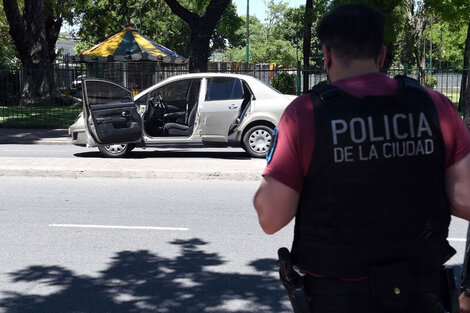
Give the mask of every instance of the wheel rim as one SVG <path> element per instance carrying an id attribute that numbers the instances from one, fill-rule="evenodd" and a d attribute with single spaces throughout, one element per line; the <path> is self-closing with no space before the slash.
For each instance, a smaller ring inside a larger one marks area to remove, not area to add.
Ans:
<path id="1" fill-rule="evenodd" d="M 249 141 L 250 148 L 255 152 L 258 153 L 266 153 L 269 149 L 271 145 L 272 137 L 272 135 L 267 131 L 263 129 L 257 129 L 250 134 Z"/>
<path id="2" fill-rule="evenodd" d="M 109 153 L 113 154 L 117 154 L 121 153 L 127 148 L 127 144 L 118 144 L 114 145 L 109 145 L 105 146 L 105 148 Z"/>

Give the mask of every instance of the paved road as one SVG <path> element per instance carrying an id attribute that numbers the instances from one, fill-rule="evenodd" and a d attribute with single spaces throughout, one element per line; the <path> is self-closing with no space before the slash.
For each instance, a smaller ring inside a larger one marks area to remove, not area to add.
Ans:
<path id="1" fill-rule="evenodd" d="M 268 237 L 260 230 L 251 202 L 257 183 L 253 182 L 125 179 L 110 179 L 8 178 L 0 178 L 1 189 L 0 206 L 0 243 L 3 251 L 0 255 L 0 311 L 6 313 L 19 312 L 52 313 L 83 312 L 288 312 L 287 299 L 277 280 L 275 254 L 278 247 L 290 244 L 292 226 L 276 235 Z"/>

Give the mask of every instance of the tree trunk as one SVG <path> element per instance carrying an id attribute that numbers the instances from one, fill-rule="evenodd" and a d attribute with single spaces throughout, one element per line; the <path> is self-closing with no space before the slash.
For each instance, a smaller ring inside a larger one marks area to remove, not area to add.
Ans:
<path id="1" fill-rule="evenodd" d="M 191 30 L 191 45 L 189 51 L 189 72 L 203 72 L 207 71 L 208 60 L 209 56 L 209 47 L 210 39 L 218 22 L 231 0 L 211 0 L 204 13 L 200 16 L 188 10 L 179 4 L 177 0 L 164 0 L 173 12 L 188 24 Z"/>
<path id="2" fill-rule="evenodd" d="M 308 70 L 310 66 L 311 46 L 311 39 L 312 35 L 311 31 L 313 19 L 313 0 L 306 0 L 306 5 L 304 19 L 303 43 L 303 58 L 304 62 L 303 77 L 303 93 L 310 89 L 309 78 L 309 74 Z"/>
<path id="3" fill-rule="evenodd" d="M 21 104 L 34 104 L 51 103 L 51 97 L 60 97 L 60 93 L 55 89 L 55 85 L 53 69 L 53 64 L 55 57 L 55 44 L 58 38 L 60 29 L 62 22 L 62 18 L 54 19 L 53 14 L 53 8 L 43 0 L 24 0 L 24 14 L 21 16 L 16 0 L 3 0 L 4 8 L 10 27 L 10 34 L 14 42 L 20 58 L 24 71 L 23 88 L 21 94 Z"/>
<path id="4" fill-rule="evenodd" d="M 464 120 L 470 128 L 470 19 L 469 21 L 464 56 L 464 71 L 462 77 L 461 89 L 460 96 L 459 107 L 459 111 L 463 113 Z"/>
<path id="5" fill-rule="evenodd" d="M 394 55 L 394 49 L 393 44 L 391 44 L 386 47 L 386 55 L 384 63 L 383 68 L 388 71 L 388 69 L 392 66 Z"/>
<path id="6" fill-rule="evenodd" d="M 189 63 L 189 73 L 207 72 L 208 66 L 209 50 L 209 46 L 211 33 L 207 33 L 205 30 L 205 24 L 201 23 L 195 27 L 192 27 L 190 47 L 189 52 L 190 56 Z"/>

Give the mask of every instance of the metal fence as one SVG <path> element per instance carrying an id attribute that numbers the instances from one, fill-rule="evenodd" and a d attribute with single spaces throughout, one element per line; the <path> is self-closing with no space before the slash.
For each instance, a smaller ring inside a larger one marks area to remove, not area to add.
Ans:
<path id="1" fill-rule="evenodd" d="M 20 105 L 20 95 L 23 88 L 25 70 L 19 69 L 0 69 L 0 127 L 19 128 L 65 128 L 72 124 L 82 109 L 80 100 L 81 94 L 81 78 L 100 78 L 110 80 L 126 87 L 136 93 L 161 81 L 171 76 L 188 73 L 187 67 L 167 66 L 163 67 L 155 63 L 101 63 L 79 64 L 62 64 L 51 70 L 44 70 L 53 73 L 56 86 L 63 95 L 77 98 L 76 103 L 66 105 L 55 97 L 39 105 Z M 272 86 L 273 81 L 280 73 L 285 72 L 293 76 L 293 80 L 298 94 L 302 93 L 303 80 L 308 78 L 308 86 L 311 87 L 321 81 L 326 79 L 326 73 L 321 69 L 278 69 L 271 64 L 263 64 L 249 65 L 242 63 L 209 63 L 209 71 L 213 72 L 236 73 L 253 76 Z M 449 97 L 456 106 L 459 100 L 462 71 L 451 69 L 435 71 L 431 75 L 427 75 L 422 79 L 427 85 Z M 392 77 L 399 74 L 417 78 L 419 72 L 414 69 L 390 69 L 387 74 Z"/>

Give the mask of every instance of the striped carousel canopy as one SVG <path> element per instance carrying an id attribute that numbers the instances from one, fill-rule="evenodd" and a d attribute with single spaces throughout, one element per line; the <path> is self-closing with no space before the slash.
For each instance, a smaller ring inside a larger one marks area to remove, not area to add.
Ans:
<path id="1" fill-rule="evenodd" d="M 96 61 L 106 62 L 119 61 L 160 61 L 167 63 L 181 64 L 185 62 L 185 58 L 173 51 L 161 45 L 140 33 L 131 27 L 127 27 L 122 31 L 102 42 L 80 53 L 76 58 L 79 58 L 79 61 L 87 61 L 91 62 Z"/>

